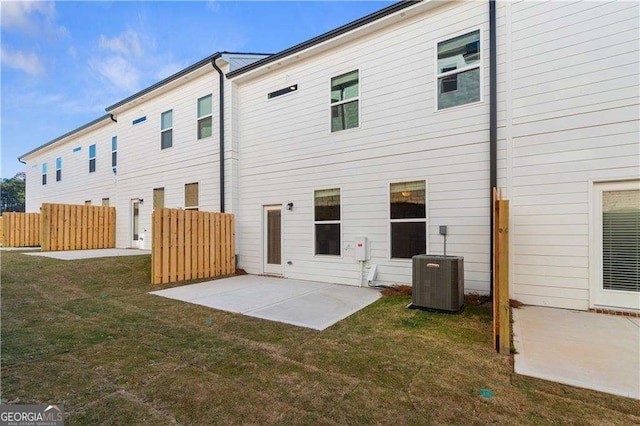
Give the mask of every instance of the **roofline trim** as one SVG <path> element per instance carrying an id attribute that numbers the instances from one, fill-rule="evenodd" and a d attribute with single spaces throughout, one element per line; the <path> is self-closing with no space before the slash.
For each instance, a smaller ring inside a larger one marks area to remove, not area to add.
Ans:
<path id="1" fill-rule="evenodd" d="M 106 114 L 102 116 L 73 130 L 62 135 L 22 155 L 18 157 L 19 162 L 26 157 L 38 151 L 56 143 L 83 130 L 91 127 L 101 122 L 106 120 L 110 120 L 111 114 Z"/>
<path id="2" fill-rule="evenodd" d="M 159 88 L 188 74 L 209 64 L 214 60 L 220 58 L 223 52 L 217 52 L 184 69 L 130 96 L 104 109 L 109 112 L 134 100 Z"/>
<path id="3" fill-rule="evenodd" d="M 232 78 L 246 73 L 286 57 L 334 38 L 399 11 L 422 2 L 422 0 L 408 0 L 395 3 L 383 9 L 377 11 L 325 33 L 267 57 L 228 73 L 226 78 Z"/>

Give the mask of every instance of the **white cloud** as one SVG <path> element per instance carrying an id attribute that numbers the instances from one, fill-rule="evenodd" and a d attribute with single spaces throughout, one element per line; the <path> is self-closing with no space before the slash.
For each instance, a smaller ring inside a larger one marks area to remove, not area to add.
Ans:
<path id="1" fill-rule="evenodd" d="M 161 80 L 172 75 L 185 68 L 185 64 L 176 62 L 169 62 L 163 66 L 157 71 L 153 75 L 157 80 Z"/>
<path id="2" fill-rule="evenodd" d="M 206 2 L 206 8 L 215 12 L 221 11 L 220 10 L 220 8 L 221 6 L 219 2 L 215 0 L 210 0 Z"/>
<path id="3" fill-rule="evenodd" d="M 74 46 L 70 46 L 67 50 L 67 53 L 71 56 L 75 58 L 78 54 L 77 50 Z"/>
<path id="4" fill-rule="evenodd" d="M 45 72 L 45 68 L 37 55 L 33 52 L 11 51 L 2 48 L 0 54 L 2 66 L 15 69 L 21 70 L 31 75 L 43 75 Z"/>
<path id="5" fill-rule="evenodd" d="M 59 38 L 65 38 L 70 37 L 70 33 L 66 27 L 57 24 L 55 20 L 56 16 L 55 3 L 52 1 L 4 1 L 0 2 L 0 7 L 2 18 L 0 25 L 3 29 L 26 33 L 32 35 L 37 35 L 41 33 Z"/>
<path id="6" fill-rule="evenodd" d="M 130 29 L 113 38 L 109 38 L 104 35 L 100 36 L 98 43 L 100 49 L 107 50 L 123 55 L 143 56 L 144 52 L 144 43 L 140 34 L 133 30 Z"/>
<path id="7" fill-rule="evenodd" d="M 142 76 L 141 72 L 133 65 L 121 56 L 110 56 L 112 57 L 102 58 L 98 60 L 93 60 L 90 65 L 93 70 L 106 79 L 116 88 L 122 91 L 133 92 L 139 89 Z"/>

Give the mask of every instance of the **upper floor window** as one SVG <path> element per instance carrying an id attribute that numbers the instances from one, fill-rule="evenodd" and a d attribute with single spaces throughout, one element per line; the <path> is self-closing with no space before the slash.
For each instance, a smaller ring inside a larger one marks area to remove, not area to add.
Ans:
<path id="1" fill-rule="evenodd" d="M 285 88 L 277 90 L 273 92 L 268 93 L 268 99 L 272 99 L 289 93 L 294 92 L 298 90 L 298 86 L 296 83 Z"/>
<path id="2" fill-rule="evenodd" d="M 173 125 L 172 114 L 172 110 L 161 113 L 161 149 L 166 149 L 172 147 L 172 129 Z"/>
<path id="3" fill-rule="evenodd" d="M 359 126 L 359 71 L 355 70 L 331 79 L 331 131 L 334 132 Z"/>
<path id="4" fill-rule="evenodd" d="M 199 187 L 198 183 L 191 183 L 185 185 L 185 210 L 199 210 Z"/>
<path id="5" fill-rule="evenodd" d="M 200 139 L 212 136 L 212 95 L 208 95 L 198 99 L 197 104 L 197 113 L 198 117 L 197 128 L 197 138 Z"/>
<path id="6" fill-rule="evenodd" d="M 56 181 L 61 181 L 62 175 L 62 159 L 61 157 L 57 157 L 56 160 Z"/>
<path id="7" fill-rule="evenodd" d="M 96 145 L 94 144 L 89 146 L 89 172 L 91 173 L 95 172 L 96 168 Z"/>
<path id="8" fill-rule="evenodd" d="M 438 43 L 437 48 L 438 57 L 437 62 L 437 101 L 439 110 L 471 103 L 480 101 L 480 30 L 472 32 Z"/>
<path id="9" fill-rule="evenodd" d="M 46 185 L 47 183 L 47 163 L 43 163 L 42 166 L 42 185 Z"/>
<path id="10" fill-rule="evenodd" d="M 164 187 L 160 188 L 154 188 L 153 191 L 153 207 L 156 208 L 164 208 Z"/>
<path id="11" fill-rule="evenodd" d="M 409 259 L 416 255 L 426 253 L 426 182 L 423 180 L 390 184 L 390 214 L 391 246 L 391 258 Z"/>
<path id="12" fill-rule="evenodd" d="M 341 196 L 339 187 L 334 189 L 318 190 L 314 191 L 314 216 L 315 238 L 315 255 L 341 255 Z"/>
<path id="13" fill-rule="evenodd" d="M 117 136 L 113 136 L 111 144 L 112 146 L 111 163 L 113 168 L 117 168 Z"/>

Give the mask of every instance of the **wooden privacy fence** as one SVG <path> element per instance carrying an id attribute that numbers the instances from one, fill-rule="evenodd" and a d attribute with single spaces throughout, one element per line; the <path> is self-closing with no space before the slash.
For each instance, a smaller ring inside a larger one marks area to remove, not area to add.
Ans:
<path id="1" fill-rule="evenodd" d="M 510 349 L 511 331 L 509 293 L 509 201 L 503 199 L 502 189 L 499 193 L 494 189 L 493 200 L 493 227 L 494 231 L 493 278 L 493 341 L 495 350 L 503 354 L 510 354 Z"/>
<path id="2" fill-rule="evenodd" d="M 153 213 L 152 236 L 152 283 L 155 284 L 228 275 L 235 272 L 235 243 L 234 216 L 231 214 L 162 208 L 156 208 Z"/>
<path id="3" fill-rule="evenodd" d="M 38 246 L 40 243 L 40 232 L 41 222 L 39 213 L 27 213 L 5 212 L 1 218 L 2 230 L 2 243 L 4 247 L 23 247 Z"/>
<path id="4" fill-rule="evenodd" d="M 108 207 L 85 205 L 55 204 L 43 203 L 41 209 L 41 246 L 43 251 L 55 251 L 89 249 L 111 248 L 115 247 L 115 228 L 116 212 L 114 207 Z"/>

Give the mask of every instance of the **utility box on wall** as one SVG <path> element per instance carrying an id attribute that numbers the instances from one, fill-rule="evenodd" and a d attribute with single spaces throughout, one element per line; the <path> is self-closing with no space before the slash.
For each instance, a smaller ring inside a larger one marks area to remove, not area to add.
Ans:
<path id="1" fill-rule="evenodd" d="M 369 259 L 367 255 L 368 251 L 368 241 L 367 237 L 355 237 L 354 243 L 355 247 L 354 252 L 355 250 L 355 261 L 365 261 Z"/>

